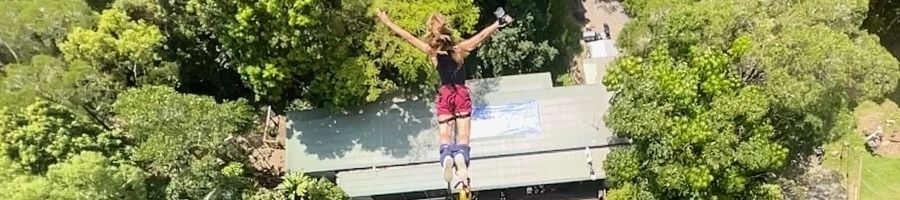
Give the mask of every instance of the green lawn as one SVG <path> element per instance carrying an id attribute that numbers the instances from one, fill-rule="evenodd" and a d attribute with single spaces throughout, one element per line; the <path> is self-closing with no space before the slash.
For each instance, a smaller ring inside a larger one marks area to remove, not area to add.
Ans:
<path id="1" fill-rule="evenodd" d="M 826 157 L 824 163 L 826 167 L 839 171 L 845 178 L 845 185 L 848 190 L 850 199 L 856 199 L 858 194 L 858 199 L 865 200 L 900 199 L 900 157 L 878 156 L 874 156 L 868 153 L 863 145 L 863 139 L 860 133 L 845 135 L 837 141 L 826 146 Z M 896 110 L 896 104 L 885 106 L 868 102 L 860 105 L 855 112 L 857 119 L 872 119 L 871 116 L 878 115 L 877 119 L 881 120 L 883 116 L 889 116 L 897 121 L 896 117 L 900 112 Z"/>
<path id="2" fill-rule="evenodd" d="M 900 159 L 896 158 L 874 157 L 867 155 L 863 156 L 862 183 L 859 190 L 860 192 L 860 199 L 896 199 L 900 198 L 900 178 Z"/>

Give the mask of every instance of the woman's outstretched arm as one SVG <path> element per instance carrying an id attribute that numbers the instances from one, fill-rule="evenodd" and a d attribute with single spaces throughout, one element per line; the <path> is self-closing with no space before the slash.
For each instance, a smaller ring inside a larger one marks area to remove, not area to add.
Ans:
<path id="1" fill-rule="evenodd" d="M 489 26 L 480 31 L 479 33 L 474 36 L 463 41 L 456 45 L 456 48 L 466 54 L 470 52 L 480 45 L 484 40 L 488 38 L 502 26 L 512 21 L 511 17 L 507 15 L 503 17 L 503 19 L 495 22 Z"/>
<path id="2" fill-rule="evenodd" d="M 428 44 L 420 40 L 399 26 L 392 22 L 386 14 L 382 10 L 377 10 L 376 13 L 381 22 L 383 23 L 394 32 L 403 38 L 408 42 L 417 48 L 426 53 L 430 53 L 431 49 Z"/>

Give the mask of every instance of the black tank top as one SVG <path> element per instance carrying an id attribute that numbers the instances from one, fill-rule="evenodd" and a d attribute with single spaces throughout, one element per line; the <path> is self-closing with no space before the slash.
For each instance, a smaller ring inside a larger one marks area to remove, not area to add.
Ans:
<path id="1" fill-rule="evenodd" d="M 465 72 L 461 66 L 454 60 L 450 54 L 437 54 L 437 66 L 440 79 L 442 85 L 446 85 L 465 84 Z"/>

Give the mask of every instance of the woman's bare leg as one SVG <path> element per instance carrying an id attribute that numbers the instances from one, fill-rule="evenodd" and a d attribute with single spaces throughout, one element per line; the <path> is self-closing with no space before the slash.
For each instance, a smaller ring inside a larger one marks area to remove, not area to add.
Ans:
<path id="1" fill-rule="evenodd" d="M 443 177 L 448 183 L 452 180 L 454 163 L 455 161 L 452 154 L 454 150 L 451 141 L 451 130 L 455 125 L 454 120 L 454 116 L 448 114 L 438 115 L 439 129 L 439 138 L 440 144 L 439 151 L 440 155 L 439 159 L 441 163 L 443 170 Z"/>
<path id="2" fill-rule="evenodd" d="M 439 138 L 440 144 L 451 144 L 452 142 L 451 138 L 452 134 L 452 129 L 455 124 L 454 121 L 454 116 L 452 115 L 440 115 L 439 117 L 438 115 L 439 125 Z"/>
<path id="3" fill-rule="evenodd" d="M 464 184 L 468 185 L 468 175 L 469 157 L 471 149 L 469 145 L 470 139 L 470 120 L 469 113 L 457 113 L 456 125 L 457 139 L 457 147 L 455 155 L 453 156 L 457 169 L 457 173 L 461 180 Z"/>
<path id="4" fill-rule="evenodd" d="M 459 113 L 457 114 L 458 118 L 456 120 L 457 140 L 457 144 L 464 145 L 462 144 L 467 145 L 469 144 L 471 128 L 471 117 L 468 117 L 469 113 Z"/>

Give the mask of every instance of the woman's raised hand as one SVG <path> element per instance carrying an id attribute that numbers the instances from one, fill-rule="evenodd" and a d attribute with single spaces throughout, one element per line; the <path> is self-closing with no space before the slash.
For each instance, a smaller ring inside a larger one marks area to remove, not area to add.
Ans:
<path id="1" fill-rule="evenodd" d="M 500 20 L 500 26 L 502 27 L 507 25 L 513 21 L 514 19 L 509 15 L 504 15 Z"/>

